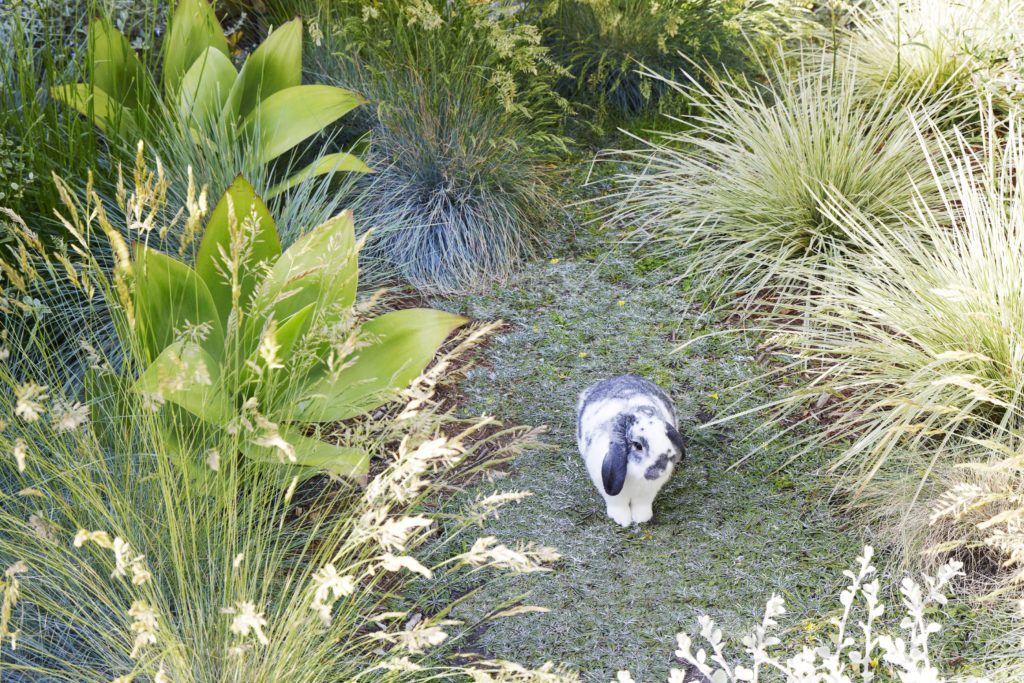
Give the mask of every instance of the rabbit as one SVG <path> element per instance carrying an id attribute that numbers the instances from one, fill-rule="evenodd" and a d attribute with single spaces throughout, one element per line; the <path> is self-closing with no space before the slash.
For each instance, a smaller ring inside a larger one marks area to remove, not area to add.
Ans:
<path id="1" fill-rule="evenodd" d="M 591 479 L 607 503 L 607 515 L 621 526 L 649 521 L 653 517 L 652 504 L 657 493 L 668 480 L 675 466 L 685 455 L 684 445 L 676 426 L 676 416 L 669 397 L 652 381 L 630 374 L 605 379 L 581 392 L 577 406 L 577 438 L 579 449 Z"/>

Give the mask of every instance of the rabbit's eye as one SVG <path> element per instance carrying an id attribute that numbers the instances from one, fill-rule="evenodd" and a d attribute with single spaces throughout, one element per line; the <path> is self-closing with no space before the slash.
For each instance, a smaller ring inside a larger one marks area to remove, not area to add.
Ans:
<path id="1" fill-rule="evenodd" d="M 631 441 L 630 445 L 633 450 L 641 451 L 643 450 L 643 446 L 640 442 L 636 441 Z"/>

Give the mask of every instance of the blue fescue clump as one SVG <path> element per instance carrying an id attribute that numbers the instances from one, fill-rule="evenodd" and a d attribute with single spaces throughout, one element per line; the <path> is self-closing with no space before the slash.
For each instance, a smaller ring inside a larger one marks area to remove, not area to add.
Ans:
<path id="1" fill-rule="evenodd" d="M 535 247 L 545 226 L 551 224 L 557 202 L 552 191 L 550 173 L 542 166 L 530 138 L 528 124 L 481 96 L 481 81 L 472 76 L 457 84 L 426 78 L 410 71 L 381 83 L 392 95 L 387 104 L 381 106 L 373 131 L 369 163 L 378 173 L 363 180 L 355 205 L 363 229 L 373 228 L 366 254 L 387 269 L 395 270 L 419 288 L 443 291 L 470 289 L 506 276 Z"/>

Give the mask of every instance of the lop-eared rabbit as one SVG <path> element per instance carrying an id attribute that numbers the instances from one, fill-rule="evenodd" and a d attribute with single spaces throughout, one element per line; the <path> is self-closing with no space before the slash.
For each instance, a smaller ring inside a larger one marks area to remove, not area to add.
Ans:
<path id="1" fill-rule="evenodd" d="M 622 526 L 649 521 L 652 517 L 652 503 L 657 493 L 668 480 L 675 466 L 685 454 L 681 436 L 677 430 L 675 413 L 669 397 L 654 383 L 638 376 L 628 374 L 605 379 L 583 391 L 577 405 L 577 437 L 579 449 L 591 479 L 606 502 L 608 516 Z"/>

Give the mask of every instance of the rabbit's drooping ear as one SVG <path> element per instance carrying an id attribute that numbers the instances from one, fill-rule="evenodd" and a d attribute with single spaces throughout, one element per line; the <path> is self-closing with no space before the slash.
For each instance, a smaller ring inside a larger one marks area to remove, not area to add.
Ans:
<path id="1" fill-rule="evenodd" d="M 668 424 L 666 431 L 667 436 L 671 442 L 677 449 L 680 455 L 680 458 L 685 457 L 685 450 L 682 437 L 674 426 Z"/>
<path id="2" fill-rule="evenodd" d="M 618 440 L 613 440 L 602 464 L 602 477 L 605 490 L 608 495 L 618 495 L 622 490 L 627 474 L 627 452 L 625 444 Z"/>

